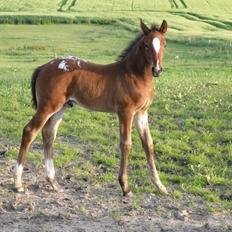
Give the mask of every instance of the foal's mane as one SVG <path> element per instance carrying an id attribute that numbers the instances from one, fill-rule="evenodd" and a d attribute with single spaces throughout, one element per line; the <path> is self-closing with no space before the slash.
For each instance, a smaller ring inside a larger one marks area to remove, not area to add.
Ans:
<path id="1" fill-rule="evenodd" d="M 118 57 L 117 61 L 118 60 L 123 60 L 133 49 L 138 42 L 143 36 L 142 32 L 141 34 L 140 32 L 128 45 L 122 52 Z"/>
<path id="2" fill-rule="evenodd" d="M 118 57 L 117 60 L 119 61 L 124 59 L 133 49 L 138 42 L 138 41 L 142 40 L 141 39 L 144 35 L 143 33 L 139 33 L 128 45 L 122 52 Z M 151 27 L 151 31 L 158 31 L 158 28 L 154 23 Z"/>

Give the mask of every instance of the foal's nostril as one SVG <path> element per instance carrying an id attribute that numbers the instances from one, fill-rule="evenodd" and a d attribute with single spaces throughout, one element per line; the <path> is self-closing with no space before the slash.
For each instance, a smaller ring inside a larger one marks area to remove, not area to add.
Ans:
<path id="1" fill-rule="evenodd" d="M 152 67 L 152 73 L 156 72 L 155 71 L 155 67 L 153 65 Z"/>
<path id="2" fill-rule="evenodd" d="M 154 66 L 152 66 L 152 73 L 154 77 L 158 77 L 160 73 L 161 70 L 156 70 L 158 69 Z"/>

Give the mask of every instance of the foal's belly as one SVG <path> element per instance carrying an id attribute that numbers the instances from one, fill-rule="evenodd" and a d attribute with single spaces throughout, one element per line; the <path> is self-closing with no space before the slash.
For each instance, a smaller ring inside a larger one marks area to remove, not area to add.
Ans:
<path id="1" fill-rule="evenodd" d="M 105 100 L 98 101 L 101 99 L 84 100 L 80 98 L 76 97 L 71 97 L 67 100 L 77 105 L 87 109 L 89 110 L 103 112 L 116 112 L 116 110 L 113 105 L 108 102 Z"/>

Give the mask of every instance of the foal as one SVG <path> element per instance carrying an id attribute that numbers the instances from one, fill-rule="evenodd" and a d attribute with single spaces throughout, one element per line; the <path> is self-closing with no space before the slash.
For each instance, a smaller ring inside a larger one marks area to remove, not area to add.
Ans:
<path id="1" fill-rule="evenodd" d="M 42 129 L 42 133 L 44 148 L 46 178 L 56 192 L 60 189 L 54 179 L 55 175 L 53 160 L 53 155 L 52 144 L 55 139 L 58 127 L 66 109 L 74 104 L 96 111 L 117 113 L 119 120 L 121 157 L 119 176 L 119 180 L 124 196 L 131 194 L 130 190 L 128 186 L 127 174 L 128 158 L 131 148 L 131 137 L 132 123 L 134 119 L 144 149 L 146 153 L 148 167 L 150 172 L 152 182 L 156 185 L 161 192 L 167 194 L 167 191 L 161 182 L 155 165 L 154 158 L 153 142 L 148 125 L 148 108 L 152 102 L 153 94 L 153 86 L 152 82 L 153 76 L 159 76 L 162 71 L 162 62 L 165 44 L 165 39 L 164 35 L 167 30 L 167 22 L 164 20 L 159 28 L 154 27 L 148 28 L 141 19 L 141 28 L 142 32 L 122 54 L 117 62 L 106 65 L 95 64 L 75 57 L 58 58 L 37 68 L 33 74 L 31 84 L 33 103 L 37 111 L 28 124 L 24 127 L 21 144 L 14 172 L 14 181 L 15 187 L 18 192 L 24 191 L 21 180 L 26 155 L 31 144 L 40 130 Z"/>

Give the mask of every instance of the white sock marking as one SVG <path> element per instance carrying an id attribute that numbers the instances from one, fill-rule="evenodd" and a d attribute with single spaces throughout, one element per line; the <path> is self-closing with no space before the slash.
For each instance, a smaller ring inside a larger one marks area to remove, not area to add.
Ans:
<path id="1" fill-rule="evenodd" d="M 142 137 L 144 137 L 144 131 L 145 133 L 147 126 L 148 128 L 148 118 L 147 114 L 138 114 L 135 118 L 136 121 L 135 121 L 137 129 Z"/>
<path id="2" fill-rule="evenodd" d="M 53 160 L 51 159 L 46 159 L 45 162 L 45 168 L 46 176 L 50 178 L 50 179 L 54 179 L 55 175 L 54 165 L 53 164 Z"/>
<path id="3" fill-rule="evenodd" d="M 23 167 L 21 163 L 19 166 L 18 161 L 15 166 L 14 171 L 15 179 L 20 180 L 21 180 L 22 173 L 23 171 Z"/>
<path id="4" fill-rule="evenodd" d="M 140 129 L 143 129 L 147 127 L 148 121 L 147 115 L 142 115 L 138 117 L 138 119 L 137 124 Z"/>

